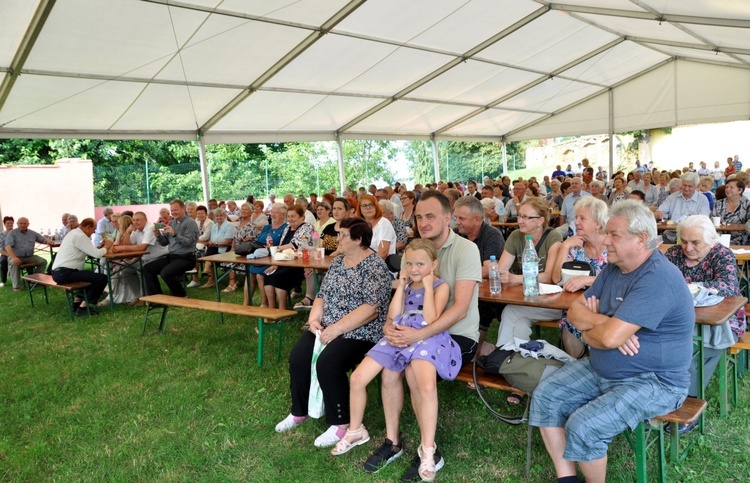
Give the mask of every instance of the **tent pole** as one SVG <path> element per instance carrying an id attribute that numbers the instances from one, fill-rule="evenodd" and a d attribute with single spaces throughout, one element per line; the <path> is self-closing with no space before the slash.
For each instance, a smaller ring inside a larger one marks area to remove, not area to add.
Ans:
<path id="1" fill-rule="evenodd" d="M 503 141 L 501 146 L 502 150 L 502 156 L 503 172 L 503 176 L 507 176 L 507 148 L 506 143 L 507 142 Z"/>
<path id="2" fill-rule="evenodd" d="M 208 200 L 210 199 L 209 182 L 208 175 L 209 177 L 206 160 L 206 156 L 205 143 L 204 137 L 201 133 L 198 137 L 199 153 L 199 158 L 200 162 L 203 191 L 204 202 L 207 207 L 208 205 Z"/>
<path id="3" fill-rule="evenodd" d="M 343 196 L 344 191 L 346 184 L 344 165 L 343 149 L 342 142 L 338 133 L 336 135 L 336 139 L 338 154 L 338 164 L 340 187 L 340 196 Z"/>
<path id="4" fill-rule="evenodd" d="M 610 179 L 614 172 L 614 105 L 614 90 L 610 88 L 609 93 L 609 131 L 608 129 L 609 137 L 609 173 Z"/>
<path id="5" fill-rule="evenodd" d="M 432 134 L 431 138 L 433 154 L 434 166 L 435 182 L 440 181 L 439 168 L 439 160 L 437 140 L 435 138 Z"/>

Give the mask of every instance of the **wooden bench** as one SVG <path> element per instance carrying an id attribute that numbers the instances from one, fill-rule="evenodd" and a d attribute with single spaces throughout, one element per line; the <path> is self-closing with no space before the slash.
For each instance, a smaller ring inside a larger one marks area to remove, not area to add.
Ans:
<path id="1" fill-rule="evenodd" d="M 151 311 L 162 309 L 158 331 L 163 334 L 166 324 L 167 313 L 170 306 L 198 310 L 230 314 L 258 318 L 258 365 L 263 365 L 264 342 L 267 329 L 277 330 L 279 336 L 277 356 L 278 361 L 281 357 L 283 326 L 285 319 L 298 315 L 296 311 L 241 305 L 231 303 L 185 298 L 159 294 L 140 297 L 140 300 L 146 303 L 146 313 L 142 335 L 145 335 Z"/>
<path id="2" fill-rule="evenodd" d="M 657 445 L 657 450 L 659 477 L 660 482 L 666 481 L 666 468 L 664 426 L 665 423 L 670 425 L 670 461 L 674 463 L 684 460 L 698 438 L 693 438 L 683 451 L 680 447 L 678 425 L 683 424 L 692 424 L 698 420 L 707 407 L 707 403 L 703 400 L 688 397 L 679 409 L 666 415 L 652 418 L 655 425 L 652 430 L 647 432 L 646 423 L 642 421 L 632 433 L 627 431 L 624 434 L 635 454 L 636 462 L 636 478 L 638 483 L 644 483 L 648 482 L 647 471 L 647 451 L 650 446 Z M 528 416 L 530 397 L 526 397 L 526 406 L 523 416 L 510 418 L 497 412 L 486 399 L 482 393 L 482 389 L 496 389 L 502 391 L 528 395 L 513 386 L 501 375 L 487 372 L 476 366 L 476 378 L 473 364 L 465 364 L 455 379 L 464 382 L 471 382 L 475 384 L 478 395 L 490 412 L 500 419 L 511 424 L 522 424 L 528 422 Z M 528 426 L 526 461 L 526 474 L 529 474 L 531 459 L 531 447 L 532 427 Z"/>
<path id="3" fill-rule="evenodd" d="M 33 291 L 36 286 L 43 286 L 45 299 L 47 304 L 49 304 L 47 288 L 49 287 L 59 289 L 64 291 L 69 315 L 71 322 L 74 318 L 73 303 L 76 295 L 82 294 L 83 299 L 86 303 L 86 306 L 89 316 L 92 315 L 88 309 L 89 305 L 85 289 L 89 287 L 91 283 L 85 282 L 77 282 L 66 284 L 59 284 L 54 281 L 51 275 L 40 273 L 36 273 L 22 276 L 22 279 L 26 282 L 32 308 L 34 307 Z"/>

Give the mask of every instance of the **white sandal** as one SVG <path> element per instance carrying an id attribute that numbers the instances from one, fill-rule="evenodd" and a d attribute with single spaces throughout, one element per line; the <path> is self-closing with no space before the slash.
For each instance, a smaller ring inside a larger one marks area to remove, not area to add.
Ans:
<path id="1" fill-rule="evenodd" d="M 435 480 L 436 474 L 434 455 L 436 450 L 436 446 L 430 447 L 424 447 L 421 443 L 418 450 L 418 454 L 420 458 L 420 464 L 418 470 L 419 475 L 422 481 L 431 482 Z M 431 473 L 428 475 L 425 473 Z"/>
<path id="2" fill-rule="evenodd" d="M 364 425 L 361 425 L 359 429 L 355 430 L 348 429 L 345 435 L 335 446 L 331 453 L 334 456 L 342 455 L 357 446 L 367 443 L 370 439 L 369 434 Z M 350 440 L 350 437 L 358 437 L 360 438 L 353 441 Z"/>

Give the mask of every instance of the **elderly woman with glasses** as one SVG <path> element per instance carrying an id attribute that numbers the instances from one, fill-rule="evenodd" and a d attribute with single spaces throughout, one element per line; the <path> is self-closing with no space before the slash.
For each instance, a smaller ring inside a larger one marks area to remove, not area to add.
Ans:
<path id="1" fill-rule="evenodd" d="M 562 237 L 559 232 L 549 226 L 549 205 L 543 198 L 531 197 L 522 202 L 518 209 L 518 220 L 519 228 L 511 233 L 505 243 L 503 252 L 499 261 L 501 283 L 513 285 L 524 283 L 520 261 L 526 243 L 526 236 L 530 234 L 540 260 L 539 267 L 539 283 L 551 283 L 555 264 L 561 247 Z M 559 310 L 542 309 L 534 307 L 507 305 L 502 312 L 496 346 L 500 347 L 514 342 L 514 338 L 530 340 L 531 326 L 534 321 L 559 319 L 563 313 Z M 521 396 L 512 393 L 508 398 L 510 404 L 520 404 Z"/>
<path id="2" fill-rule="evenodd" d="M 388 310 L 391 288 L 391 278 L 383 260 L 370 249 L 373 232 L 369 224 L 358 218 L 349 218 L 341 221 L 338 234 L 341 254 L 333 260 L 313 304 L 308 320 L 309 330 L 300 337 L 290 354 L 291 411 L 287 417 L 275 426 L 275 430 L 280 433 L 291 430 L 308 419 L 308 400 L 311 382 L 311 362 L 316 333 L 320 332 L 320 340 L 326 346 L 316 361 L 317 376 L 323 396 L 326 422 L 330 427 L 313 442 L 316 447 L 327 447 L 335 445 L 346 433 L 349 423 L 349 381 L 347 373 L 358 365 L 367 353 L 381 337 Z"/>
<path id="3" fill-rule="evenodd" d="M 372 228 L 373 234 L 370 247 L 374 251 L 384 260 L 388 255 L 396 253 L 397 237 L 392 225 L 383 215 L 382 210 L 376 198 L 370 195 L 364 195 L 359 199 L 359 203 L 355 216 L 363 218 L 369 223 Z"/>
<path id="4" fill-rule="evenodd" d="M 718 242 L 718 234 L 710 219 L 706 216 L 692 215 L 684 219 L 678 227 L 678 234 L 682 244 L 670 247 L 665 254 L 668 260 L 680 269 L 687 283 L 700 285 L 724 297 L 741 295 L 737 272 L 737 262 L 732 251 Z M 704 389 L 720 361 L 723 351 L 738 341 L 743 335 L 746 329 L 745 309 L 742 308 L 724 324 L 710 327 L 710 334 L 704 346 Z M 691 360 L 690 373 L 691 379 L 688 395 L 692 397 L 698 397 L 698 362 L 695 358 Z M 680 428 L 682 432 L 692 428 Z"/>

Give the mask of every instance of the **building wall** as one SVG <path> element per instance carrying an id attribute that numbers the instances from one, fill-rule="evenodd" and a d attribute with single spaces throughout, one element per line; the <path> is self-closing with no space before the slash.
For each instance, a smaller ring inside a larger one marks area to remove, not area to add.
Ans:
<path id="1" fill-rule="evenodd" d="M 3 216 L 13 216 L 16 220 L 21 217 L 29 218 L 31 230 L 49 230 L 53 231 L 62 227 L 61 215 L 66 212 L 76 214 L 80 220 L 94 215 L 93 170 L 91 161 L 79 159 L 60 159 L 53 165 L 0 166 L 0 210 Z"/>

